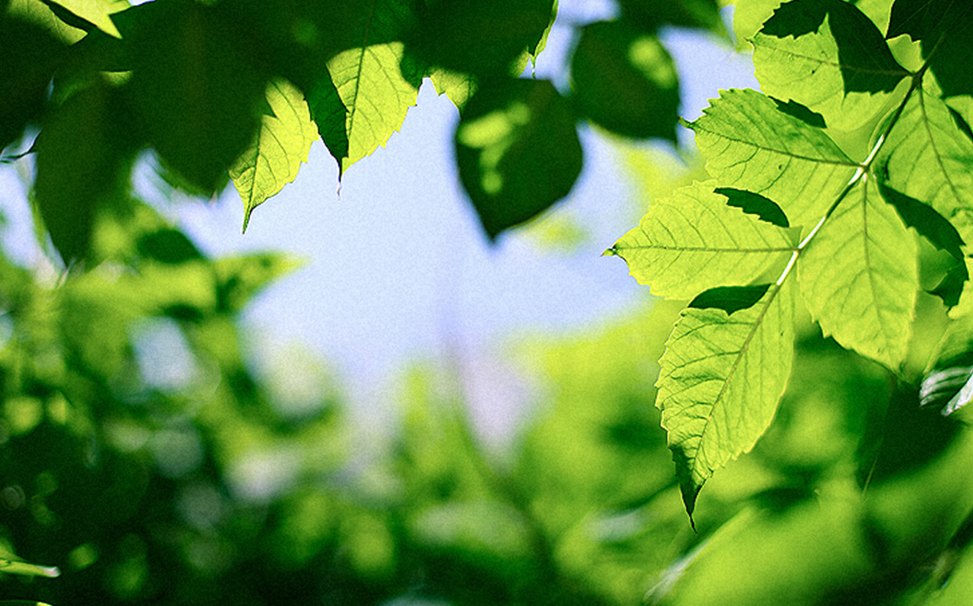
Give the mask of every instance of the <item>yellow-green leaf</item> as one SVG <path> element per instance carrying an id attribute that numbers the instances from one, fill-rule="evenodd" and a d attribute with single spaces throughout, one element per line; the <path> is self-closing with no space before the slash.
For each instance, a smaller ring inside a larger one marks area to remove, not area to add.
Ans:
<path id="1" fill-rule="evenodd" d="M 230 168 L 229 173 L 243 201 L 245 208 L 243 231 L 247 227 L 252 211 L 263 202 L 280 191 L 284 185 L 294 180 L 302 163 L 307 160 L 310 146 L 317 137 L 317 131 L 310 118 L 308 108 L 301 91 L 284 79 L 276 79 L 268 84 L 266 94 L 272 114 L 264 116 L 253 143 Z"/>

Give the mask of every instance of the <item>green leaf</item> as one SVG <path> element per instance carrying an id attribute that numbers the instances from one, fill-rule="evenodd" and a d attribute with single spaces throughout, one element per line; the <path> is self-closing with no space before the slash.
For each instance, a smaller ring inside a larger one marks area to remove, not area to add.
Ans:
<path id="1" fill-rule="evenodd" d="M 769 271 L 781 272 L 796 247 L 794 237 L 786 230 L 770 224 L 727 204 L 728 198 L 713 191 L 715 182 L 711 181 L 678 189 L 671 200 L 654 201 L 638 226 L 618 241 L 611 251 L 625 259 L 632 275 L 642 284 L 650 286 L 653 294 L 667 298 L 688 299 L 707 289 L 718 286 L 746 285 Z"/>
<path id="2" fill-rule="evenodd" d="M 575 126 L 575 117 L 568 101 L 561 96 L 548 80 L 508 79 L 483 87 L 467 102 L 455 135 L 456 154 L 460 177 L 487 234 L 491 240 L 504 230 L 534 217 L 568 194 L 581 170 L 582 152 Z"/>
<path id="3" fill-rule="evenodd" d="M 66 44 L 72 44 L 83 38 L 85 34 L 84 30 L 70 25 L 58 17 L 51 8 L 41 0 L 9 0 L 6 10 L 6 15 L 27 21 L 42 27 Z"/>
<path id="4" fill-rule="evenodd" d="M 303 262 L 290 256 L 278 253 L 264 253 L 222 258 L 213 263 L 217 284 L 217 310 L 226 313 L 237 313 L 248 303 L 259 290 L 265 287 L 273 280 L 280 278 L 302 266 Z"/>
<path id="5" fill-rule="evenodd" d="M 876 161 L 887 176 L 888 185 L 907 196 L 929 205 L 953 224 L 964 241 L 973 241 L 973 159 L 973 141 L 959 128 L 948 106 L 920 89 L 916 91 L 908 101 L 899 119 L 890 132 Z"/>
<path id="6" fill-rule="evenodd" d="M 781 111 L 773 100 L 755 91 L 747 89 L 722 91 L 719 99 L 713 101 L 700 118 L 688 125 L 696 134 L 696 144 L 707 159 L 706 169 L 721 185 L 757 193 L 777 203 L 794 226 L 813 225 L 822 216 L 853 175 L 857 167 L 823 131 Z"/>
<path id="7" fill-rule="evenodd" d="M 622 19 L 647 32 L 654 32 L 659 26 L 668 25 L 704 29 L 708 29 L 716 34 L 726 36 L 726 31 L 719 10 L 719 3 L 715 0 L 618 0 L 622 10 Z"/>
<path id="8" fill-rule="evenodd" d="M 146 138 L 167 165 L 187 181 L 186 186 L 206 195 L 225 185 L 227 170 L 251 144 L 260 122 L 261 108 L 265 106 L 266 80 L 249 61 L 246 40 L 233 28 L 227 27 L 225 8 L 175 0 L 170 2 L 153 2 L 137 6 L 116 15 L 114 20 L 129 47 L 134 71 L 126 87 L 139 114 Z"/>
<path id="9" fill-rule="evenodd" d="M 438 94 L 446 94 L 449 99 L 454 103 L 458 110 L 462 111 L 470 97 L 477 91 L 477 81 L 475 77 L 471 75 L 442 69 L 438 69 L 432 72 L 430 78 L 436 89 Z"/>
<path id="10" fill-rule="evenodd" d="M 832 335 L 839 344 L 896 370 L 905 358 L 910 337 L 918 279 L 917 254 L 914 239 L 892 207 L 884 202 L 873 178 L 856 186 L 822 225 L 798 260 L 803 298 L 811 315 L 820 325 L 825 335 Z"/>
<path id="11" fill-rule="evenodd" d="M 285 80 L 278 79 L 268 84 L 266 95 L 272 114 L 264 116 L 254 142 L 229 169 L 229 173 L 244 202 L 245 210 L 243 229 L 245 231 L 253 209 L 281 190 L 285 184 L 294 180 L 302 162 L 306 162 L 311 144 L 318 138 L 315 125 L 311 122 L 308 108 L 301 91 Z"/>
<path id="12" fill-rule="evenodd" d="M 914 40 L 928 40 L 937 41 L 942 34 L 957 26 L 969 13 L 973 5 L 965 0 L 896 0 L 892 6 L 887 36 L 889 39 L 906 33 Z"/>
<path id="13" fill-rule="evenodd" d="M 658 39 L 620 21 L 592 23 L 584 27 L 572 60 L 571 71 L 575 97 L 583 113 L 595 122 L 609 130 L 627 137 L 657 137 L 676 141 L 675 130 L 678 115 L 679 97 L 678 78 L 673 61 Z"/>
<path id="14" fill-rule="evenodd" d="M 794 0 L 781 5 L 753 38 L 756 75 L 765 94 L 787 100 L 794 100 L 823 115 L 828 126 L 840 130 L 854 130 L 874 117 L 886 104 L 889 95 L 908 74 L 894 59 L 881 33 L 870 20 L 852 4 L 839 0 Z"/>
<path id="15" fill-rule="evenodd" d="M 430 65 L 459 72 L 485 76 L 499 76 L 508 75 L 512 67 L 524 53 L 537 54 L 553 21 L 557 4 L 551 0 L 492 0 L 488 2 L 461 0 L 439 0 L 417 4 L 417 17 L 414 28 L 405 37 L 407 51 Z"/>
<path id="16" fill-rule="evenodd" d="M 124 190 L 128 175 L 127 167 L 134 151 L 126 148 L 115 128 L 118 114 L 115 107 L 114 90 L 99 80 L 95 84 L 72 95 L 53 114 L 35 143 L 37 172 L 34 185 L 34 194 L 38 208 L 55 247 L 66 263 L 86 258 L 91 246 L 92 232 L 99 207 L 115 195 Z"/>
<path id="17" fill-rule="evenodd" d="M 667 349 L 661 359 L 656 404 L 662 411 L 662 425 L 666 429 L 687 511 L 691 516 L 699 490 L 715 471 L 742 453 L 750 450 L 772 420 L 790 372 L 793 350 L 793 295 L 786 281 L 782 286 L 773 285 L 755 305 L 730 314 L 719 308 L 688 308 L 683 311 L 666 345 Z"/>
<path id="18" fill-rule="evenodd" d="M 48 31 L 34 24 L 0 14 L 0 56 L 4 57 L 0 64 L 0 81 L 3 85 L 0 89 L 0 151 L 20 137 L 27 124 L 40 118 L 47 99 L 47 89 L 56 68 L 64 54 L 65 47 L 58 39 L 50 35 Z"/>
<path id="19" fill-rule="evenodd" d="M 61 573 L 57 567 L 47 566 L 42 566 L 25 562 L 7 559 L 0 559 L 0 573 L 14 574 L 28 576 L 40 576 L 50 578 L 57 578 Z M 25 601 L 2 601 L 0 604 L 18 603 L 23 604 L 35 604 L 35 602 Z"/>
<path id="20" fill-rule="evenodd" d="M 720 309 L 730 315 L 738 311 L 752 307 L 766 294 L 771 284 L 750 286 L 729 286 L 712 288 L 696 296 L 689 304 L 688 308 L 705 309 Z"/>
<path id="21" fill-rule="evenodd" d="M 775 202 L 761 195 L 748 191 L 731 188 L 719 187 L 714 189 L 714 192 L 727 197 L 727 205 L 740 208 L 746 213 L 757 216 L 762 221 L 781 227 L 786 228 L 790 226 L 787 218 L 783 211 Z"/>
<path id="22" fill-rule="evenodd" d="M 939 249 L 947 252 L 959 261 L 963 260 L 962 248 L 964 243 L 959 233 L 953 225 L 931 207 L 895 190 L 879 180 L 879 190 L 885 200 L 893 206 L 906 225 L 913 228 Z"/>
<path id="23" fill-rule="evenodd" d="M 355 162 L 371 153 L 386 142 L 391 135 L 400 128 L 409 107 L 415 105 L 419 90 L 404 78 L 399 68 L 402 57 L 402 43 L 394 42 L 354 48 L 340 53 L 328 62 L 328 69 L 339 97 L 346 110 L 344 127 L 348 142 L 347 156 L 336 156 L 341 174 Z"/>

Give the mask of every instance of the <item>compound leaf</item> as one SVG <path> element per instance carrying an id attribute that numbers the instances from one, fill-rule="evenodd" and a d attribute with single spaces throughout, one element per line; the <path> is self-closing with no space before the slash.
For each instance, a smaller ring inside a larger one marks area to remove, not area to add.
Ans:
<path id="1" fill-rule="evenodd" d="M 917 252 L 914 240 L 892 206 L 884 202 L 873 179 L 867 179 L 852 190 L 823 225 L 798 260 L 803 298 L 811 315 L 820 325 L 825 335 L 832 335 L 841 345 L 896 369 L 905 358 L 911 330 L 916 293 L 918 286 Z"/>
<path id="2" fill-rule="evenodd" d="M 730 314 L 718 307 L 697 308 L 689 307 L 682 312 L 666 345 L 666 351 L 660 360 L 660 374 L 656 404 L 662 411 L 662 424 L 668 433 L 668 443 L 673 455 L 687 511 L 691 516 L 699 490 L 715 471 L 740 454 L 749 450 L 766 429 L 773 417 L 789 376 L 793 352 L 793 297 L 789 283 L 771 285 L 755 305 Z"/>
<path id="3" fill-rule="evenodd" d="M 867 122 L 883 108 L 889 95 L 908 74 L 894 59 L 881 33 L 866 15 L 852 4 L 838 0 L 794 0 L 781 5 L 753 38 L 756 75 L 765 94 L 787 100 L 794 100 L 823 115 L 828 126 L 840 130 L 852 130 Z"/>
<path id="4" fill-rule="evenodd" d="M 649 285 L 654 295 L 670 298 L 688 299 L 712 287 L 746 285 L 770 270 L 782 270 L 797 243 L 789 231 L 762 221 L 756 217 L 728 204 L 728 197 L 714 192 L 714 180 L 678 189 L 670 199 L 654 201 L 638 226 L 620 239 L 610 251 L 625 259 L 632 275 L 642 284 Z"/>
<path id="5" fill-rule="evenodd" d="M 253 143 L 230 168 L 229 173 L 243 201 L 245 208 L 243 230 L 245 231 L 253 209 L 278 192 L 295 178 L 302 162 L 307 160 L 311 143 L 317 139 L 317 133 L 301 91 L 285 80 L 277 79 L 268 84 L 266 94 L 271 113 L 264 116 Z"/>
<path id="6" fill-rule="evenodd" d="M 713 100 L 702 116 L 688 125 L 696 134 L 696 144 L 707 159 L 706 169 L 723 185 L 757 193 L 778 203 L 793 226 L 813 224 L 821 217 L 855 172 L 857 166 L 822 130 L 779 110 L 775 101 L 756 91 L 747 89 L 722 91 L 719 99 Z"/>

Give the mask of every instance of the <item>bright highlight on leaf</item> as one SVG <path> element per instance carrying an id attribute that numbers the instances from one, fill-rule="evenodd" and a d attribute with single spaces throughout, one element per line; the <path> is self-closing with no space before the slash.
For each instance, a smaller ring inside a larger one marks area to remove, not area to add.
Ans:
<path id="1" fill-rule="evenodd" d="M 760 194 L 777 203 L 794 226 L 815 224 L 854 174 L 857 166 L 822 130 L 779 110 L 774 100 L 750 89 L 722 91 L 719 99 L 713 100 L 702 116 L 688 125 L 696 134 L 696 144 L 707 159 L 706 169 L 717 179 L 720 186 L 737 188 Z"/>
<path id="2" fill-rule="evenodd" d="M 666 429 L 687 511 L 692 515 L 699 490 L 715 471 L 740 454 L 750 450 L 772 420 L 790 372 L 793 349 L 793 295 L 786 281 L 782 286 L 772 285 L 754 306 L 729 314 L 719 307 L 688 308 L 682 312 L 666 345 L 667 349 L 660 361 L 660 374 L 656 404 L 662 411 L 662 425 Z"/>
<path id="3" fill-rule="evenodd" d="M 770 270 L 781 273 L 797 243 L 789 231 L 763 221 L 727 204 L 728 198 L 713 191 L 715 182 L 710 181 L 677 190 L 671 200 L 654 201 L 638 226 L 617 242 L 611 251 L 625 259 L 631 273 L 640 283 L 650 286 L 652 293 L 666 298 L 689 299 L 706 289 L 718 286 L 746 285 Z"/>
<path id="4" fill-rule="evenodd" d="M 245 232 L 253 210 L 295 178 L 302 162 L 307 160 L 311 143 L 317 139 L 317 131 L 310 119 L 308 108 L 301 91 L 285 80 L 277 79 L 267 85 L 267 98 L 272 114 L 263 116 L 255 141 L 230 168 L 229 173 L 243 201 L 245 209 L 243 228 Z"/>

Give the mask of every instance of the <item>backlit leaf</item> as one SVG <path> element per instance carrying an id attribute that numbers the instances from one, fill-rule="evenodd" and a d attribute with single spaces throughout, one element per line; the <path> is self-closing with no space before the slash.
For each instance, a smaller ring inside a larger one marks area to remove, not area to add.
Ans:
<path id="1" fill-rule="evenodd" d="M 890 93 L 908 74 L 894 59 L 881 33 L 870 20 L 852 4 L 838 0 L 794 0 L 781 5 L 753 38 L 756 74 L 764 93 L 785 100 L 795 100 L 824 116 L 827 126 L 841 130 L 852 130 L 866 123 L 884 107 Z"/>
<path id="2" fill-rule="evenodd" d="M 132 6 L 125 0 L 41 0 L 48 4 L 57 15 L 57 8 L 68 11 L 70 15 L 79 18 L 112 36 L 119 38 L 120 34 L 111 19 L 110 15 L 128 8 Z M 89 28 L 81 27 L 86 30 Z"/>
<path id="3" fill-rule="evenodd" d="M 352 164 L 386 143 L 389 137 L 400 128 L 409 107 L 415 105 L 418 91 L 412 84 L 404 79 L 399 67 L 402 56 L 402 43 L 393 42 L 350 49 L 339 54 L 328 62 L 328 68 L 340 99 L 346 109 L 345 127 L 348 143 L 347 155 L 343 157 L 336 156 L 342 173 Z"/>
<path id="4" fill-rule="evenodd" d="M 683 311 L 672 332 L 661 360 L 656 404 L 662 411 L 662 423 L 667 432 L 687 511 L 692 514 L 698 492 L 714 471 L 742 453 L 750 450 L 772 420 L 789 375 L 793 352 L 793 295 L 786 281 L 782 286 L 773 285 L 754 306 L 730 314 L 719 308 L 688 308 Z"/>
<path id="5" fill-rule="evenodd" d="M 800 256 L 798 263 L 803 298 L 811 315 L 820 325 L 825 335 L 831 335 L 843 346 L 880 362 L 895 370 L 904 361 L 910 336 L 918 280 L 917 253 L 913 238 L 893 208 L 883 200 L 873 179 L 867 179 L 865 183 L 859 183 L 838 206 Z"/>
<path id="6" fill-rule="evenodd" d="M 581 37 L 572 59 L 571 72 L 576 98 L 583 112 L 596 123 L 616 133 L 630 137 L 654 137 L 665 138 L 675 142 L 675 130 L 679 101 L 678 78 L 673 61 L 658 39 L 620 21 L 591 23 L 582 29 Z"/>
<path id="7" fill-rule="evenodd" d="M 769 270 L 782 271 L 796 245 L 793 236 L 782 228 L 772 225 L 727 204 L 727 197 L 713 192 L 713 181 L 678 189 L 671 199 L 654 201 L 638 226 L 619 240 L 611 250 L 626 260 L 631 273 L 640 283 L 650 286 L 653 294 L 667 298 L 688 299 L 712 287 L 748 284 Z"/>
<path id="8" fill-rule="evenodd" d="M 568 194 L 582 167 L 582 152 L 575 126 L 575 118 L 570 105 L 547 80 L 509 79 L 481 88 L 467 103 L 455 136 L 456 154 L 460 177 L 488 236 L 493 240 L 503 230 L 534 217 Z"/>
<path id="9" fill-rule="evenodd" d="M 900 118 L 891 131 L 877 161 L 887 176 L 888 184 L 896 190 L 921 202 L 928 204 L 953 223 L 966 243 L 973 240 L 973 142 L 959 127 L 949 109 L 942 101 L 927 94 L 920 89 L 915 92 L 906 104 Z"/>
<path id="10" fill-rule="evenodd" d="M 755 91 L 747 90 L 722 91 L 719 99 L 713 100 L 702 116 L 687 126 L 695 130 L 697 146 L 707 159 L 706 169 L 718 180 L 720 185 L 757 193 L 779 204 L 793 226 L 814 225 L 853 175 L 857 166 L 822 130 L 779 110 L 773 100 Z"/>
<path id="11" fill-rule="evenodd" d="M 301 91 L 285 80 L 277 79 L 267 85 L 267 101 L 273 113 L 263 117 L 254 142 L 230 168 L 229 173 L 244 202 L 245 210 L 243 230 L 245 231 L 253 209 L 281 190 L 283 186 L 295 178 L 302 162 L 307 160 L 311 143 L 317 139 L 317 132 L 310 118 L 307 106 Z"/>

